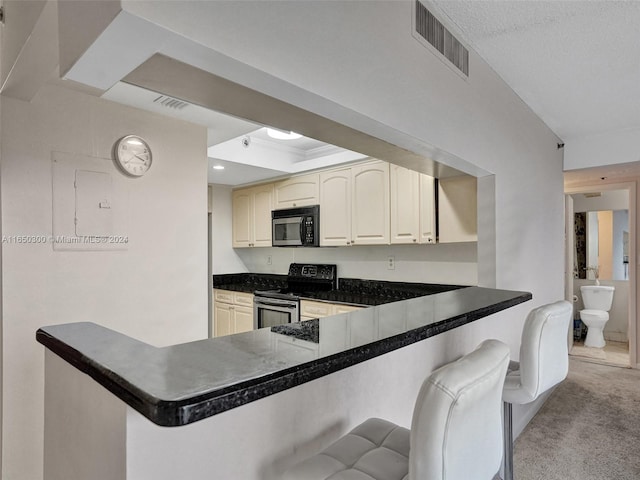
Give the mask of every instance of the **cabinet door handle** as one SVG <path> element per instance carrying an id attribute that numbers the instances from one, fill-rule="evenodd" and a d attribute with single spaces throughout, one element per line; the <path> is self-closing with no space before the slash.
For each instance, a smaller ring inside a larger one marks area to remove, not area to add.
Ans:
<path id="1" fill-rule="evenodd" d="M 417 239 L 414 238 L 413 241 L 414 243 L 417 242 Z"/>

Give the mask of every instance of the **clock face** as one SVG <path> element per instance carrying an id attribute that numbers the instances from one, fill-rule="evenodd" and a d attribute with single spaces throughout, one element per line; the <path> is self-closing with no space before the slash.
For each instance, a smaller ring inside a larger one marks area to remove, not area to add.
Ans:
<path id="1" fill-rule="evenodd" d="M 152 156 L 151 151 L 147 143 L 141 138 L 135 135 L 129 135 L 119 139 L 114 148 L 115 160 L 120 169 L 126 174 L 135 177 L 139 177 L 145 174 L 151 166 L 152 162 Z"/>

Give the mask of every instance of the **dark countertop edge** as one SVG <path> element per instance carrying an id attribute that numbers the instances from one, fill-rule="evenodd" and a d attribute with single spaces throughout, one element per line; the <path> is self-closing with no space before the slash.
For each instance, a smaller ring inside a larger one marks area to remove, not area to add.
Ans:
<path id="1" fill-rule="evenodd" d="M 36 334 L 36 340 L 64 360 L 92 378 L 131 407 L 157 425 L 169 427 L 186 425 L 280 392 L 420 341 L 496 313 L 532 299 L 531 293 L 521 291 L 519 296 L 432 324 L 315 360 L 265 376 L 232 385 L 228 387 L 177 401 L 169 401 L 152 397 L 112 372 L 105 373 L 98 363 L 87 357 L 68 345 L 39 329 Z"/>

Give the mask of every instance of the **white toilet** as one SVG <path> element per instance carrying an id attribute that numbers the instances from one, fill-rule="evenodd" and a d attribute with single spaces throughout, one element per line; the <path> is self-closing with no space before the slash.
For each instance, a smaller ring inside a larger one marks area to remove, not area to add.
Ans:
<path id="1" fill-rule="evenodd" d="M 583 322 L 588 328 L 587 334 L 584 345 L 588 347 L 603 348 L 606 343 L 604 339 L 603 332 L 604 327 L 609 318 L 608 312 L 611 308 L 615 288 L 611 286 L 590 285 L 580 287 L 581 292 L 585 309 L 580 311 L 580 317 Z"/>

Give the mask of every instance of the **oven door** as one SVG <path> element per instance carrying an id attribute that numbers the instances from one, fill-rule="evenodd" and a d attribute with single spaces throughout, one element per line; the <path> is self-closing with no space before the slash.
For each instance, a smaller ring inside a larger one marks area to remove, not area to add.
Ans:
<path id="1" fill-rule="evenodd" d="M 299 321 L 299 299 L 287 299 L 271 298 L 258 296 L 254 296 L 254 329 L 262 328 L 291 323 Z"/>
<path id="2" fill-rule="evenodd" d="M 294 217 L 274 218 L 272 221 L 272 246 L 303 246 L 303 232 L 304 216 L 292 216 Z"/>

